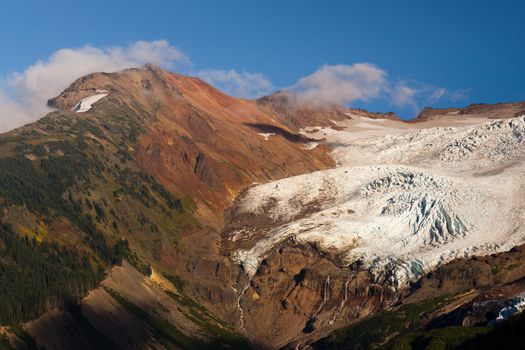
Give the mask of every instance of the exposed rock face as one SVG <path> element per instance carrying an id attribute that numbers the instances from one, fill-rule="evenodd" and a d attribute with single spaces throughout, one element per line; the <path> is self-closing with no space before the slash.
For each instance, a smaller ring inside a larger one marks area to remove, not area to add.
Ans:
<path id="1" fill-rule="evenodd" d="M 394 348 L 402 344 L 417 344 L 421 339 L 425 343 L 442 343 L 444 338 L 450 343 L 455 343 L 460 348 L 483 348 L 483 338 L 477 340 L 477 347 L 467 347 L 461 342 L 474 337 L 481 331 L 491 331 L 486 326 L 502 323 L 497 329 L 506 329 L 505 319 L 522 310 L 525 290 L 523 259 L 525 250 L 523 245 L 508 252 L 481 257 L 458 259 L 438 268 L 415 284 L 403 295 L 399 304 L 361 324 L 342 329 L 310 345 L 315 349 L 348 349 L 372 347 Z M 516 331 L 511 328 L 507 334 L 512 336 Z M 465 334 L 464 338 L 458 337 L 458 332 Z M 411 318 L 404 317 L 411 312 Z M 409 325 L 403 331 L 403 324 Z M 495 348 L 496 344 L 488 347 Z"/>
<path id="2" fill-rule="evenodd" d="M 256 343 L 261 347 L 277 348 L 287 345 L 294 347 L 298 345 L 308 343 L 310 339 L 316 339 L 334 329 L 354 322 L 393 304 L 399 296 L 395 290 L 386 286 L 374 283 L 369 273 L 356 267 L 352 269 L 343 269 L 329 260 L 313 247 L 290 241 L 266 258 L 249 282 L 244 280 L 239 284 L 244 286 L 239 305 L 243 310 L 243 327 Z"/>

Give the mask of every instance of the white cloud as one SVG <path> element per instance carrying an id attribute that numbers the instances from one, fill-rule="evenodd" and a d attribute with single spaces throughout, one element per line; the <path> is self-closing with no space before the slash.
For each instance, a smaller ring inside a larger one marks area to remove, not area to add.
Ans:
<path id="1" fill-rule="evenodd" d="M 35 120 L 45 115 L 49 110 L 46 104 L 48 99 L 57 95 L 77 78 L 93 72 L 113 72 L 126 68 L 142 66 L 148 62 L 169 68 L 190 65 L 190 60 L 184 53 L 164 40 L 146 42 L 138 41 L 126 47 L 118 47 L 97 48 L 89 45 L 74 49 L 61 49 L 52 54 L 48 59 L 39 61 L 22 72 L 15 72 L 0 79 L 0 131 L 5 131 Z"/>
<path id="2" fill-rule="evenodd" d="M 356 100 L 366 101 L 379 96 L 387 86 L 386 73 L 385 71 L 369 63 L 357 63 L 352 65 L 326 65 L 321 68 L 312 74 L 301 79 L 289 89 L 297 98 L 298 102 L 320 105 L 347 105 Z"/>
<path id="3" fill-rule="evenodd" d="M 418 109 L 416 101 L 415 96 L 417 92 L 414 88 L 410 87 L 403 83 L 399 83 L 390 93 L 392 98 L 390 100 L 391 104 L 397 107 L 403 107 L 408 106 L 414 109 Z"/>
<path id="4" fill-rule="evenodd" d="M 227 70 L 208 69 L 204 70 L 196 71 L 195 75 L 227 93 L 234 96 L 246 98 L 255 98 L 269 93 L 275 88 L 270 80 L 270 79 L 261 73 L 253 73 L 245 71 L 240 73 L 233 69 Z"/>
<path id="5" fill-rule="evenodd" d="M 410 108 L 416 114 L 422 107 L 434 104 L 440 101 L 458 101 L 466 98 L 466 90 L 451 91 L 449 89 L 415 81 L 400 81 L 395 83 L 387 79 L 387 72 L 371 63 L 358 63 L 351 65 L 325 65 L 312 74 L 301 79 L 288 89 L 296 98 L 296 102 L 320 105 L 349 105 L 356 101 L 366 102 L 373 99 L 383 101 L 392 106 L 399 108 Z"/>
<path id="6" fill-rule="evenodd" d="M 34 120 L 29 114 L 27 109 L 25 109 L 21 103 L 16 103 L 13 99 L 9 97 L 0 89 L 0 132 L 6 131 L 30 122 Z"/>
<path id="7" fill-rule="evenodd" d="M 413 81 L 409 82 L 400 81 L 391 88 L 389 88 L 388 94 L 390 97 L 390 103 L 394 106 L 401 108 L 408 107 L 415 113 L 419 112 L 423 107 L 430 106 L 440 101 L 449 101 L 454 102 L 467 98 L 466 90 L 450 90 L 446 88 Z"/>

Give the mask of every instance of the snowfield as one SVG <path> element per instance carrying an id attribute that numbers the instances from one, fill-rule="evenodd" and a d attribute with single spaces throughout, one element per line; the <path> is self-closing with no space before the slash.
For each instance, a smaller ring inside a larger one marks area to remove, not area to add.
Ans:
<path id="1" fill-rule="evenodd" d="M 231 233 L 230 239 L 235 240 L 247 235 L 257 235 L 257 241 L 250 248 L 236 250 L 232 257 L 234 261 L 243 265 L 247 274 L 254 275 L 261 261 L 281 243 L 289 239 L 315 245 L 318 249 L 344 264 L 358 261 L 372 272 L 376 278 L 397 287 L 403 286 L 442 264 L 455 258 L 489 254 L 506 251 L 525 242 L 525 211 L 523 197 L 525 182 L 525 115 L 512 119 L 498 120 L 472 125 L 415 129 L 412 125 L 404 129 L 388 121 L 383 122 L 360 120 L 341 131 L 315 127 L 316 133 L 309 132 L 307 136 L 325 140 L 334 147 L 333 155 L 339 164 L 336 168 L 284 179 L 252 187 L 240 199 L 236 212 L 262 216 L 275 223 L 272 229 L 255 232 L 248 228 Z"/>
<path id="2" fill-rule="evenodd" d="M 102 94 L 98 94 L 91 96 L 87 97 L 78 102 L 71 110 L 78 113 L 82 113 L 87 111 L 91 109 L 93 104 L 100 100 L 108 95 L 107 93 L 100 93 Z M 107 92 L 104 90 L 97 90 L 97 92 Z"/>

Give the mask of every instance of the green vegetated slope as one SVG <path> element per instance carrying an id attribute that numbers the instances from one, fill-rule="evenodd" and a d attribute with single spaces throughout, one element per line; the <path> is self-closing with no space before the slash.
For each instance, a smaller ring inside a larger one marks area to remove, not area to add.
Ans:
<path id="1" fill-rule="evenodd" d="M 405 334 L 396 339 L 390 344 L 389 348 L 395 350 L 445 349 L 458 350 L 493 349 L 523 349 L 525 342 L 525 314 L 521 313 L 493 326 L 475 327 L 467 327 L 455 326 L 410 333 Z"/>
<path id="2" fill-rule="evenodd" d="M 149 264 L 161 261 L 160 245 L 166 241 L 176 247 L 178 238 L 183 230 L 199 225 L 192 214 L 193 204 L 190 199 L 178 199 L 152 177 L 138 167 L 133 158 L 133 148 L 147 121 L 133 113 L 124 115 L 116 113 L 98 117 L 64 112 L 55 112 L 35 123 L 0 136 L 0 300 L 0 325 L 15 325 L 35 318 L 54 307 L 64 307 L 76 302 L 90 290 L 97 287 L 110 267 L 126 259 L 144 274 L 149 273 Z M 196 314 L 191 317 L 208 328 L 210 334 L 217 333 L 216 322 L 201 323 Z M 232 333 L 215 335 L 220 338 L 237 344 L 240 340 Z M 218 327 L 221 332 L 228 328 Z"/>
<path id="3" fill-rule="evenodd" d="M 425 319 L 427 320 L 438 310 L 442 307 L 447 304 L 447 297 L 443 297 L 435 299 L 431 299 L 419 304 L 407 304 L 400 307 L 396 310 L 385 311 L 364 320 L 350 327 L 338 330 L 334 332 L 328 337 L 319 341 L 312 346 L 316 349 L 357 349 L 386 348 L 387 344 L 395 337 L 401 334 L 409 332 L 421 326 Z"/>
<path id="4" fill-rule="evenodd" d="M 364 320 L 352 326 L 336 331 L 326 338 L 320 340 L 311 346 L 315 349 L 348 349 L 417 350 L 452 350 L 475 349 L 522 349 L 525 341 L 525 314 L 521 313 L 494 326 L 452 326 L 427 330 L 421 330 L 422 326 L 432 318 L 438 310 L 453 300 L 452 298 L 443 297 L 431 299 L 418 304 L 406 304 L 395 310 L 385 311 Z"/>
<path id="5" fill-rule="evenodd" d="M 54 243 L 43 242 L 39 243 L 33 239 L 19 237 L 10 225 L 0 225 L 0 250 L 2 254 L 0 265 L 0 289 L 1 293 L 0 314 L 0 324 L 10 324 L 27 320 L 40 315 L 47 311 L 50 306 L 61 305 L 70 300 L 79 297 L 86 291 L 96 286 L 103 275 L 103 271 L 91 265 L 88 258 L 80 255 L 77 251 L 65 249 Z"/>
<path id="6" fill-rule="evenodd" d="M 134 141 L 134 134 L 140 126 L 133 118 L 108 118 L 107 122 L 119 131 L 117 137 L 102 132 L 99 120 L 67 115 L 55 114 L 42 119 L 36 123 L 0 137 L 0 196 L 2 215 L 1 219 L 2 227 L 0 247 L 3 253 L 0 268 L 5 271 L 0 278 L 11 283 L 2 283 L 2 302 L 0 317 L 2 323 L 24 321 L 36 316 L 46 307 L 61 304 L 69 298 L 77 298 L 97 284 L 104 275 L 104 269 L 126 257 L 140 264 L 129 248 L 127 233 L 148 232 L 153 236 L 161 232 L 176 236 L 177 224 L 161 227 L 163 223 L 154 221 L 155 213 L 173 217 L 176 224 L 176 217 L 185 215 L 181 202 L 173 197 L 152 178 L 136 169 L 128 152 Z"/>

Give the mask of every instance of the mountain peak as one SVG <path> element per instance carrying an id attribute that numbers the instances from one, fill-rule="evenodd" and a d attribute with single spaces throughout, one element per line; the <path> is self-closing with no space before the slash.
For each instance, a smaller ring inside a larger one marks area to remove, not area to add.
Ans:
<path id="1" fill-rule="evenodd" d="M 174 73 L 169 73 L 154 65 L 147 65 L 141 68 L 131 68 L 112 73 L 106 73 L 102 72 L 92 73 L 77 79 L 67 88 L 62 93 L 48 101 L 48 105 L 53 108 L 61 110 L 70 110 L 82 99 L 96 94 L 100 92 L 105 92 L 112 96 L 118 95 L 122 97 L 126 95 L 138 98 L 146 93 L 151 94 L 152 82 L 163 83 L 166 88 L 165 79 L 165 75 Z"/>
<path id="2" fill-rule="evenodd" d="M 242 100 L 227 95 L 197 77 L 191 77 L 168 71 L 152 64 L 148 64 L 140 68 L 131 68 L 112 73 L 93 73 L 80 78 L 75 81 L 59 95 L 47 101 L 49 107 L 63 111 L 71 111 L 83 99 L 102 93 L 109 95 L 102 101 L 112 103 L 118 108 L 125 106 L 135 109 L 146 109 L 154 113 L 160 105 L 175 101 L 181 104 L 188 104 L 208 108 L 214 105 L 215 109 L 234 105 L 242 104 Z"/>

